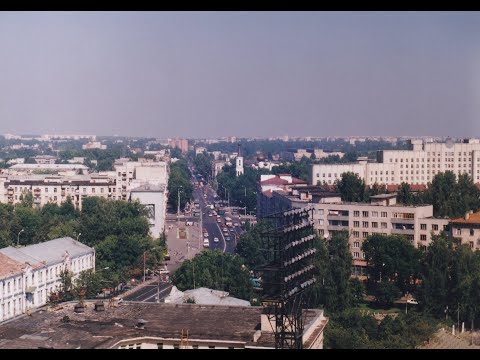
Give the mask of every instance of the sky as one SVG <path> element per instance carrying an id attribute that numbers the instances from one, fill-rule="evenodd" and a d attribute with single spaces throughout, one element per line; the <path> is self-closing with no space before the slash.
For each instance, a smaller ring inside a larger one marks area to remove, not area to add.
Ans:
<path id="1" fill-rule="evenodd" d="M 1 12 L 0 17 L 0 133 L 27 134 L 82 134 L 198 138 L 227 136 L 250 137 L 301 136 L 480 136 L 480 12 Z"/>

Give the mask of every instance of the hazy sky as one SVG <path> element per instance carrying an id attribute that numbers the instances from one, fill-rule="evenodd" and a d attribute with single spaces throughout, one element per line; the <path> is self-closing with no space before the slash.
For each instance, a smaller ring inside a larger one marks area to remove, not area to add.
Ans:
<path id="1" fill-rule="evenodd" d="M 30 13 L 0 12 L 0 133 L 31 134 L 54 133 L 75 133 L 163 137 L 270 136 L 423 135 L 448 136 L 480 136 L 480 13 L 444 12 L 433 13 L 295 12 L 49 12 Z"/>

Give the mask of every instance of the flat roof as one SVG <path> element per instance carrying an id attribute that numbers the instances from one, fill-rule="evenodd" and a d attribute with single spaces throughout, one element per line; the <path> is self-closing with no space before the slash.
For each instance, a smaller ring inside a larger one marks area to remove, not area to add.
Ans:
<path id="1" fill-rule="evenodd" d="M 73 312 L 74 303 L 63 304 L 55 311 L 38 311 L 0 326 L 0 348 L 37 348 L 41 347 L 56 348 L 110 348 L 125 339 L 150 337 L 180 339 L 183 329 L 188 329 L 188 338 L 190 343 L 196 339 L 201 340 L 239 341 L 248 346 L 259 346 L 274 347 L 274 334 L 263 332 L 257 342 L 253 344 L 253 334 L 260 329 L 262 307 L 203 305 L 125 302 L 117 307 L 110 307 L 105 302 L 105 312 L 95 312 L 93 302 L 88 302 L 84 313 Z M 321 310 L 305 310 L 305 324 L 309 324 L 314 319 L 321 314 Z M 145 321 L 145 328 L 139 330 L 136 326 L 141 318 Z M 61 321 L 64 316 L 68 316 L 69 322 Z"/>

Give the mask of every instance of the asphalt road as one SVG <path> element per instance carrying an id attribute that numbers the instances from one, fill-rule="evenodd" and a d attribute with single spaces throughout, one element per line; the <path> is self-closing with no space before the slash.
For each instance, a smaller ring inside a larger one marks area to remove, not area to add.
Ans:
<path id="1" fill-rule="evenodd" d="M 161 282 L 158 291 L 157 289 L 158 285 L 156 284 L 148 285 L 124 298 L 124 300 L 129 301 L 152 302 L 156 302 L 157 290 L 160 297 L 159 301 L 161 301 L 169 294 L 172 287 L 170 283 L 165 282 Z"/>

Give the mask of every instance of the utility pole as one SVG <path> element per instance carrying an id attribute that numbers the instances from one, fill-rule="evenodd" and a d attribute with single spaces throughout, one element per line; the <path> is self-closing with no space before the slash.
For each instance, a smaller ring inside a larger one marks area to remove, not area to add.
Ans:
<path id="1" fill-rule="evenodd" d="M 143 282 L 147 281 L 146 280 L 146 251 L 144 251 L 144 269 Z"/>

